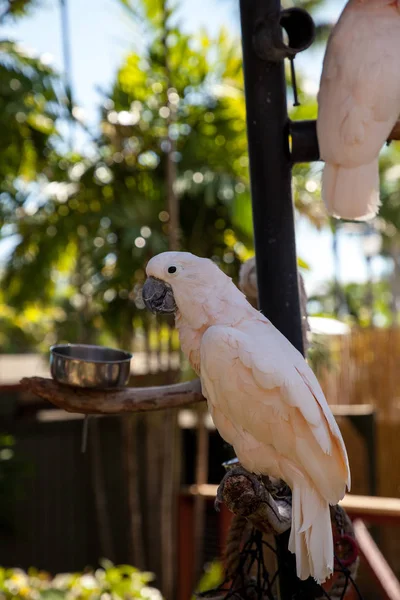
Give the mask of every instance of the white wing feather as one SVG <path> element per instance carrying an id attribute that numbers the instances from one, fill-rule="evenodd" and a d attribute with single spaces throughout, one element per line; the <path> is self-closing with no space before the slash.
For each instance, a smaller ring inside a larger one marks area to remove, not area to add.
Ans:
<path id="1" fill-rule="evenodd" d="M 201 347 L 201 377 L 204 395 L 208 398 L 210 410 L 220 434 L 233 446 L 239 456 L 241 447 L 248 444 L 255 450 L 256 462 L 254 468 L 262 472 L 262 468 L 257 467 L 257 460 L 264 464 L 265 458 L 262 453 L 273 452 L 274 460 L 280 464 L 273 465 L 272 471 L 277 469 L 278 476 L 282 476 L 281 459 L 300 475 L 306 474 L 323 496 L 331 503 L 337 502 L 343 497 L 346 483 L 350 487 L 350 476 L 346 450 L 338 427 L 316 378 L 301 355 L 269 322 L 262 322 L 257 325 L 258 335 L 252 335 L 234 328 L 217 326 L 210 327 L 203 337 Z"/>

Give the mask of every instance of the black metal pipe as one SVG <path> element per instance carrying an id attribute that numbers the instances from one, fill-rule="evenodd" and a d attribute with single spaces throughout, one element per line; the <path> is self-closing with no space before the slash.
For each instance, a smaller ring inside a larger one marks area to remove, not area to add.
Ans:
<path id="1" fill-rule="evenodd" d="M 251 186 L 259 299 L 259 305 L 262 311 L 299 351 L 303 352 L 294 225 L 294 214 L 291 191 L 291 158 L 289 148 L 289 121 L 287 112 L 286 87 L 283 58 L 278 60 L 276 54 L 273 62 L 268 62 L 259 57 L 266 55 L 259 50 L 264 41 L 268 44 L 276 40 L 276 25 L 280 17 L 280 0 L 240 0 L 243 55 Z M 296 576 L 294 556 L 288 552 L 288 534 L 276 538 L 279 573 L 280 600 L 291 600 L 297 596 L 299 581 Z"/>
<path id="2" fill-rule="evenodd" d="M 291 121 L 289 124 L 289 129 L 291 152 L 291 160 L 293 164 L 298 163 L 312 162 L 320 160 L 319 147 L 315 120 L 305 120 L 301 121 Z"/>
<path id="3" fill-rule="evenodd" d="M 319 150 L 316 125 L 318 123 L 314 120 L 304 120 L 300 121 L 289 121 L 290 150 L 291 160 L 292 164 L 299 163 L 312 162 L 321 160 Z M 400 128 L 396 125 L 393 129 L 388 138 L 388 144 L 392 140 L 400 140 Z"/>
<path id="4" fill-rule="evenodd" d="M 72 75 L 71 45 L 70 40 L 68 12 L 67 0 L 60 0 L 61 20 L 62 41 L 63 55 L 64 77 L 67 108 L 67 117 L 69 129 L 69 148 L 72 153 L 74 146 L 74 141 L 75 125 L 72 116 L 72 112 L 74 100 L 73 90 Z"/>
<path id="5" fill-rule="evenodd" d="M 299 350 L 303 351 L 296 258 L 293 206 L 291 192 L 291 159 L 289 149 L 288 128 L 289 124 L 286 99 L 286 86 L 283 60 L 276 62 L 267 62 L 261 59 L 255 51 L 253 42 L 255 31 L 260 37 L 260 23 L 274 25 L 274 19 L 280 19 L 280 0 L 240 0 L 244 72 L 253 215 L 259 298 L 259 304 L 262 311 L 272 322 Z M 264 39 L 271 39 L 267 31 Z"/>

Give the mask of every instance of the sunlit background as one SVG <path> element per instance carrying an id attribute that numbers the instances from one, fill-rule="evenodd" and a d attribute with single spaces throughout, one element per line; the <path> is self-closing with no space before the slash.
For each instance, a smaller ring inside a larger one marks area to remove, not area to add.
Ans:
<path id="1" fill-rule="evenodd" d="M 86 461 L 79 455 L 80 420 L 23 395 L 17 383 L 22 376 L 48 375 L 47 352 L 51 343 L 78 342 L 117 346 L 134 351 L 132 385 L 167 384 L 192 375 L 180 354 L 178 340 L 170 321 L 155 321 L 144 308 L 141 296 L 145 264 L 151 256 L 168 248 L 172 240 L 183 249 L 212 258 L 237 281 L 240 264 L 254 256 L 238 8 L 235 0 L 181 0 L 178 6 L 166 0 L 0 0 L 0 391 L 2 395 L 0 469 L 0 525 L 5 531 L 0 547 L 0 563 L 10 567 L 36 567 L 52 572 L 80 570 L 104 557 L 114 562 L 126 562 L 157 574 L 157 586 L 164 590 L 178 589 L 181 554 L 173 555 L 153 540 L 160 523 L 160 486 L 149 483 L 149 471 L 161 480 L 168 461 L 176 461 L 168 435 L 180 437 L 183 460 L 180 480 L 175 482 L 180 492 L 195 481 L 196 430 L 204 420 L 202 412 L 184 410 L 168 425 L 156 416 L 129 421 L 107 418 L 94 427 Z M 394 143 L 381 154 L 381 195 L 383 202 L 379 217 L 367 225 L 329 220 L 320 199 L 321 163 L 295 166 L 293 182 L 299 269 L 305 281 L 312 334 L 309 358 L 332 405 L 344 416 L 340 422 L 353 465 L 354 493 L 398 497 L 400 481 L 385 457 L 399 461 L 398 433 L 400 380 L 398 376 L 400 287 L 400 147 Z M 316 96 L 327 34 L 343 8 L 343 0 L 309 0 L 299 4 L 310 10 L 319 29 L 315 45 L 295 60 L 301 105 L 295 109 L 288 69 L 288 102 L 292 119 L 316 118 Z M 204 457 L 210 484 L 221 478 L 220 462 L 229 455 L 206 418 L 211 458 Z M 200 548 L 201 567 L 219 556 L 215 514 L 207 511 L 205 540 Z M 38 598 L 32 590 L 52 587 L 45 576 L 39 586 L 40 576 L 9 573 L 17 597 Z M 391 566 L 400 573 L 399 538 L 383 527 L 378 539 Z M 59 580 L 59 594 L 76 589 L 108 593 L 97 578 Z M 125 594 L 124 572 L 105 562 L 101 577 L 114 581 L 116 594 Z M 160 598 L 143 575 L 137 574 L 138 598 Z M 363 426 L 348 418 L 347 409 L 362 404 Z M 220 577 L 220 563 L 213 563 L 210 582 Z M 133 508 L 143 519 L 129 521 Z M 149 524 L 149 505 L 157 525 Z M 175 514 L 172 510 L 164 517 L 174 523 Z M 366 597 L 369 589 L 368 574 L 364 574 Z"/>

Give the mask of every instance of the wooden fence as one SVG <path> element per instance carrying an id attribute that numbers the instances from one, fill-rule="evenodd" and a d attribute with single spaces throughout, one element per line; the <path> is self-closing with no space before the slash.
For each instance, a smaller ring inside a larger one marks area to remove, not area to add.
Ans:
<path id="1" fill-rule="evenodd" d="M 128 561 L 136 557 L 130 546 L 128 529 L 133 527 L 129 508 L 138 490 L 127 490 L 126 469 L 139 469 L 143 523 L 147 531 L 144 541 L 146 568 L 154 569 L 159 575 L 159 583 L 163 579 L 160 561 L 160 544 L 159 535 L 162 516 L 156 509 L 160 502 L 159 484 L 151 484 L 162 478 L 165 444 L 160 445 L 164 420 L 161 414 L 141 418 L 141 425 L 129 442 L 144 447 L 144 454 L 137 454 L 136 465 L 124 464 L 122 431 L 120 419 L 99 419 L 100 453 L 108 506 L 108 529 L 112 531 L 112 552 L 107 552 L 107 531 L 98 527 L 102 509 L 96 502 L 95 453 L 92 447 L 85 458 L 80 453 L 81 421 L 55 422 L 39 422 L 32 417 L 27 423 L 16 418 L 13 425 L 21 453 L 33 460 L 35 471 L 16 514 L 17 535 L 2 540 L 0 546 L 0 564 L 26 566 L 33 564 L 54 570 L 83 568 L 89 562 L 94 563 L 105 552 L 117 561 Z M 330 365 L 318 363 L 315 370 L 330 403 L 335 406 L 336 414 L 347 411 L 349 407 L 374 407 L 376 416 L 377 493 L 382 496 L 400 497 L 400 360 L 400 329 L 352 331 L 351 335 L 326 339 Z M 162 384 L 176 380 L 183 365 L 174 334 L 166 327 L 163 331 L 153 330 L 148 336 L 138 333 L 135 340 L 132 385 Z M 370 494 L 368 474 L 370 467 L 367 451 L 361 434 L 347 418 L 338 417 L 349 452 L 353 475 L 353 494 Z M 396 574 L 400 575 L 400 527 L 382 525 L 379 532 L 379 545 Z M 187 429 L 176 453 L 183 458 L 183 464 L 175 466 L 183 483 L 193 483 L 195 454 L 195 432 Z M 220 450 L 216 434 L 212 433 L 209 466 L 211 481 L 216 484 L 222 472 Z M 207 542 L 204 558 L 212 558 L 211 546 Z M 214 526 L 207 530 L 207 535 L 216 535 Z M 151 467 L 152 475 L 148 477 L 142 474 Z M 206 520 L 215 519 L 211 511 Z M 6 398 L 2 397 L 2 408 L 6 405 Z M 151 506 L 151 518 L 146 508 Z M 218 546 L 215 539 L 211 545 Z"/>
<path id="2" fill-rule="evenodd" d="M 376 457 L 377 495 L 388 497 L 400 497 L 400 328 L 372 329 L 353 330 L 350 335 L 324 340 L 329 350 L 329 366 L 320 366 L 315 370 L 330 404 L 341 407 L 345 413 L 346 406 L 373 407 L 375 411 L 376 427 Z M 360 434 L 348 419 L 338 417 L 338 421 L 344 436 L 349 455 L 353 478 L 352 492 L 356 494 L 369 494 L 368 472 L 371 466 L 366 447 Z M 400 575 L 400 523 L 398 527 L 382 525 L 379 532 L 379 545 L 396 574 Z"/>

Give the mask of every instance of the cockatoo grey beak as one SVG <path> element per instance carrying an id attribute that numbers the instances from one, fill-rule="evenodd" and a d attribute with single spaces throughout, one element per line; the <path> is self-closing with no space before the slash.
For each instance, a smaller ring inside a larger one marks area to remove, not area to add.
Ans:
<path id="1" fill-rule="evenodd" d="M 176 305 L 172 289 L 170 285 L 163 281 L 149 276 L 144 285 L 142 291 L 142 296 L 146 307 L 153 313 L 172 313 L 176 311 Z"/>

